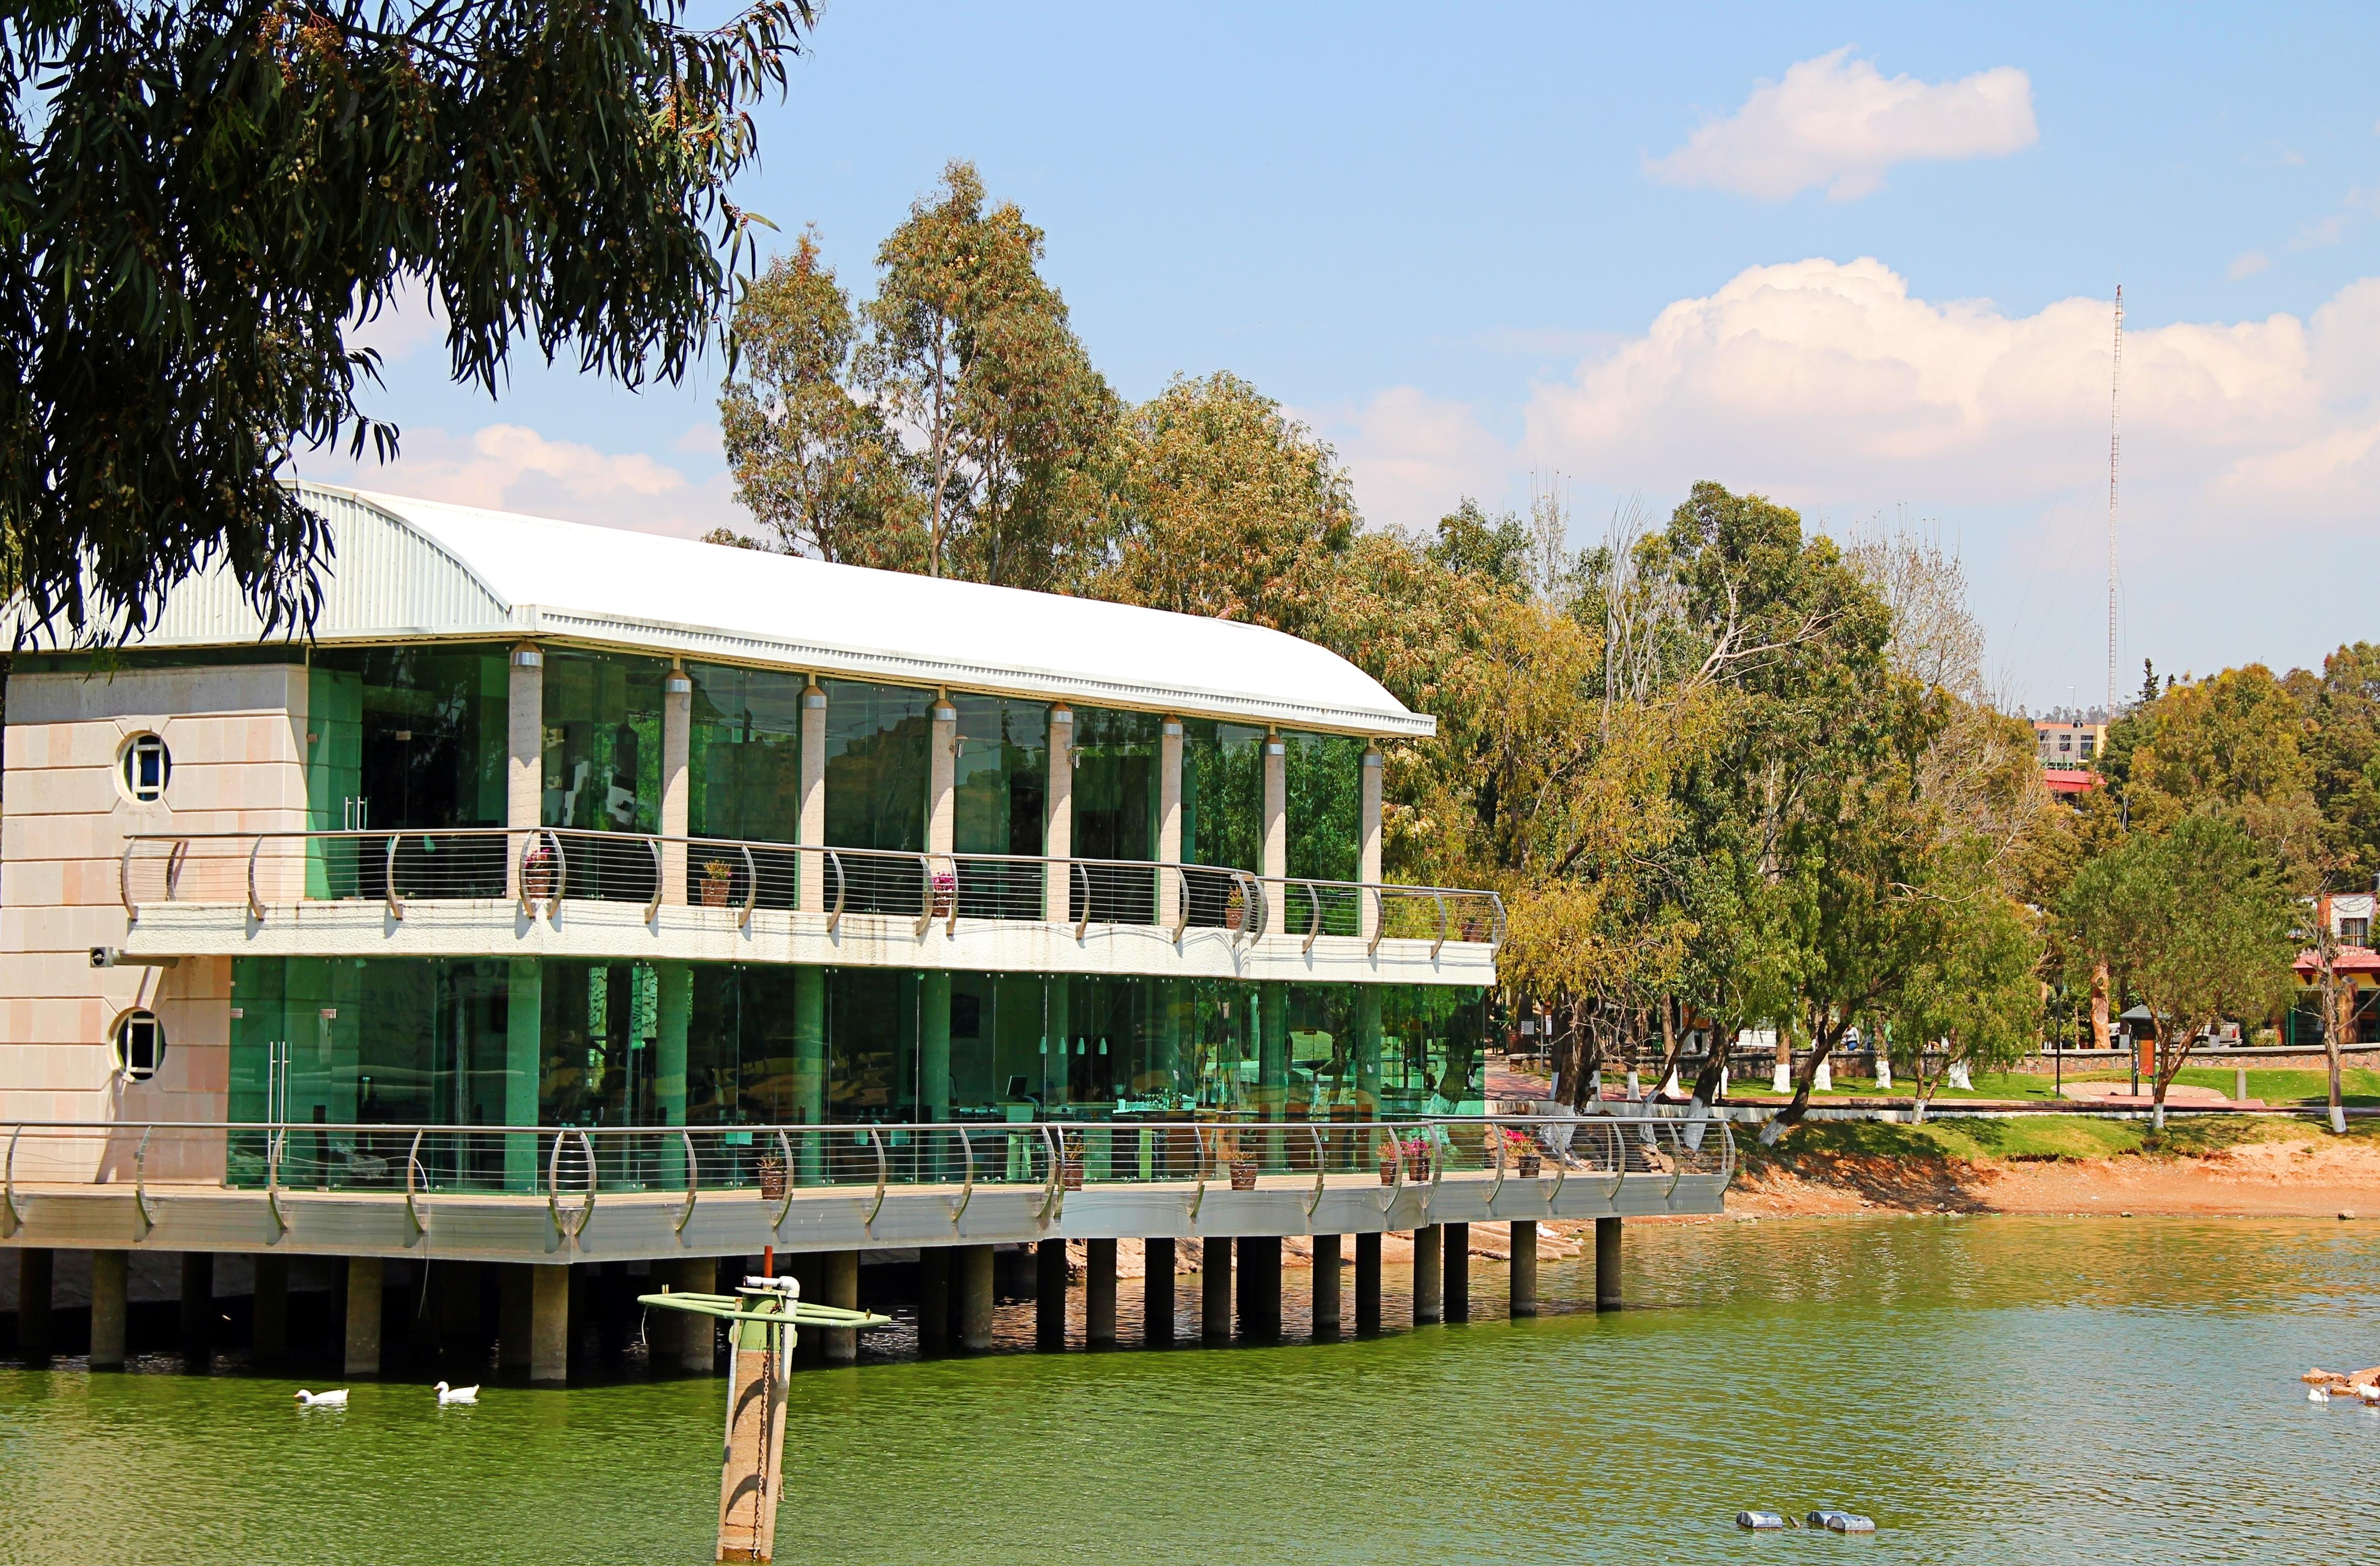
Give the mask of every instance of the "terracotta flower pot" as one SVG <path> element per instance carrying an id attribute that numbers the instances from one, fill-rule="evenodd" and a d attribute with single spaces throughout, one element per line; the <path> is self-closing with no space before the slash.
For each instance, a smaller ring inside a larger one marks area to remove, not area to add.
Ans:
<path id="1" fill-rule="evenodd" d="M 722 908 L 728 905 L 732 881 L 726 877 L 706 877 L 701 881 L 701 903 L 704 907 Z"/>
<path id="2" fill-rule="evenodd" d="M 1521 1156 L 1518 1160 L 1518 1171 L 1521 1178 L 1533 1179 L 1539 1177 L 1541 1167 L 1541 1160 L 1538 1155 L 1533 1153 Z"/>
<path id="3" fill-rule="evenodd" d="M 1062 1161 L 1062 1189 L 1069 1191 L 1080 1191 L 1084 1186 L 1084 1164 L 1080 1159 L 1069 1158 Z"/>
<path id="4" fill-rule="evenodd" d="M 1249 1191 L 1257 1187 L 1257 1165 L 1254 1159 L 1235 1159 L 1230 1165 L 1231 1188 L 1236 1191 Z"/>
<path id="5" fill-rule="evenodd" d="M 786 1170 L 783 1160 L 772 1155 L 759 1159 L 758 1169 L 760 1195 L 767 1199 L 783 1199 L 787 1188 Z"/>

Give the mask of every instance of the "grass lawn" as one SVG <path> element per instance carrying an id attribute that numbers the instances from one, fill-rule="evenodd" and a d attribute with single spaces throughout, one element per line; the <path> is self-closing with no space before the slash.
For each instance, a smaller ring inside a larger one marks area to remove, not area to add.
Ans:
<path id="1" fill-rule="evenodd" d="M 2328 1138 L 2327 1128 L 2312 1122 L 2240 1117 L 2179 1117 L 2161 1136 L 2150 1132 L 2145 1122 L 2121 1122 L 2075 1116 L 2042 1115 L 2009 1120 L 1961 1119 L 1954 1114 L 1919 1125 L 1868 1122 L 1806 1122 L 1791 1132 L 1777 1149 L 1764 1155 L 1752 1136 L 1739 1137 L 1738 1147 L 1747 1168 L 1780 1155 L 1789 1164 L 1796 1156 L 1817 1154 L 1928 1161 L 2023 1158 L 2099 1158 L 2130 1155 L 2194 1156 L 2253 1143 Z M 2380 1146 L 2380 1122 L 2350 1121 L 2349 1139 Z"/>
<path id="2" fill-rule="evenodd" d="M 1973 1077 L 1975 1087 L 1971 1091 L 1943 1087 L 1933 1096 L 1932 1102 L 1948 1103 L 1962 1100 L 2057 1099 L 2053 1079 L 2022 1073 L 1976 1073 Z M 1909 1078 L 1896 1074 L 1892 1088 L 1878 1090 L 1864 1072 L 1857 1076 L 1837 1073 L 1831 1092 L 1813 1094 L 1813 1102 L 1883 1097 L 1907 1099 L 1914 1089 Z M 1728 1094 L 1730 1101 L 1782 1101 L 1785 1097 L 1769 1093 L 1767 1078 L 1739 1077 L 1730 1080 Z"/>
<path id="3" fill-rule="evenodd" d="M 2326 1073 L 2320 1070 L 2250 1068 L 2247 1074 L 2249 1095 L 2273 1105 L 2327 1104 Z M 2342 1100 L 2349 1106 L 2380 1106 L 2380 1070 L 2350 1068 L 2342 1071 Z M 2204 1066 L 2184 1066 L 2177 1074 L 2177 1082 L 2213 1089 L 2228 1097 L 2236 1087 L 2236 1067 L 2212 1064 Z M 2094 1072 L 2086 1077 L 2072 1077 L 2069 1080 L 2130 1081 L 2130 1073 Z"/>

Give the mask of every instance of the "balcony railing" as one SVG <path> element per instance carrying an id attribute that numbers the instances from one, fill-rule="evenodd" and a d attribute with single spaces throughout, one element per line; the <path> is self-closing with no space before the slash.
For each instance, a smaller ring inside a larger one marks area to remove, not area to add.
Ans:
<path id="1" fill-rule="evenodd" d="M 1725 1119 L 1528 1116 L 1371 1121 L 1211 1120 L 1133 1122 L 1028 1122 L 512 1128 L 418 1124 L 30 1122 L 0 1125 L 0 1216 L 12 1234 L 25 1224 L 20 1199 L 30 1188 L 129 1187 L 146 1215 L 151 1191 L 165 1187 L 401 1194 L 410 1205 L 439 1194 L 515 1195 L 543 1200 L 580 1223 L 599 1197 L 657 1193 L 683 1198 L 680 1231 L 705 1195 L 739 1192 L 790 1205 L 803 1190 L 873 1190 L 879 1207 L 888 1187 L 945 1186 L 961 1205 L 977 1186 L 1039 1186 L 1049 1192 L 1135 1183 L 1246 1189 L 1261 1179 L 1295 1176 L 1318 1200 L 1334 1175 L 1395 1191 L 1456 1178 L 1526 1183 L 1555 1198 L 1569 1180 L 1598 1180 L 1607 1197 L 1643 1181 L 1661 1185 L 1664 1200 L 1687 1175 L 1732 1180 L 1734 1138 Z"/>
<path id="2" fill-rule="evenodd" d="M 1506 927 L 1501 898 L 1488 891 L 1296 879 L 1269 882 L 1245 870 L 1193 865 L 997 855 L 953 855 L 796 845 L 780 843 L 544 828 L 131 835 L 118 867 L 121 904 L 135 921 L 154 904 L 239 904 L 259 923 L 302 904 L 378 903 L 397 921 L 417 903 L 511 900 L 528 917 L 552 916 L 565 901 L 638 904 L 650 921 L 666 903 L 722 911 L 744 927 L 761 909 L 817 914 L 832 934 L 852 914 L 907 918 L 920 936 L 938 920 L 953 932 L 960 919 L 1071 925 L 1079 938 L 1094 924 L 1165 929 L 1178 943 L 1192 929 L 1227 931 L 1235 944 L 1269 934 L 1277 905 L 1282 934 L 1303 937 L 1308 953 L 1322 935 L 1361 940 L 1375 953 L 1383 938 L 1430 941 L 1433 957 L 1450 941 L 1500 948 Z"/>

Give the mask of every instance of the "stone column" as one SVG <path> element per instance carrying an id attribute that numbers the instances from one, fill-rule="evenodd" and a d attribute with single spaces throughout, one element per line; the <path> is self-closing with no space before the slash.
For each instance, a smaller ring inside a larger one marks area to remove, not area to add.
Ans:
<path id="1" fill-rule="evenodd" d="M 1175 1338 L 1175 1282 L 1176 1242 L 1169 1237 L 1145 1240 L 1144 1311 L 1144 1344 L 1149 1347 L 1172 1345 Z"/>
<path id="2" fill-rule="evenodd" d="M 1536 1220 L 1513 1220 L 1512 1226 L 1510 1276 L 1511 1293 L 1510 1315 L 1515 1318 L 1536 1317 L 1538 1307 L 1538 1231 Z"/>
<path id="3" fill-rule="evenodd" d="M 816 1127 L 825 1121 L 827 1076 L 826 1062 L 824 972 L 816 966 L 798 966 L 794 971 L 793 1111 L 796 1123 Z M 800 1184 L 819 1184 L 825 1181 L 824 1151 L 815 1132 L 796 1135 L 797 1169 L 794 1172 Z"/>
<path id="4" fill-rule="evenodd" d="M 952 1249 L 941 1246 L 921 1247 L 917 1264 L 918 1291 L 917 1321 L 921 1353 L 931 1354 L 945 1351 L 949 1345 L 952 1292 Z"/>
<path id="5" fill-rule="evenodd" d="M 383 1263 L 380 1257 L 354 1256 L 348 1258 L 344 1342 L 344 1374 L 350 1378 L 377 1377 L 381 1373 L 383 1294 Z"/>
<path id="6" fill-rule="evenodd" d="M 1356 880 L 1369 885 L 1381 882 L 1383 857 L 1382 800 L 1382 754 L 1375 744 L 1363 752 L 1360 779 L 1359 859 Z M 1359 931 L 1367 941 L 1378 933 L 1379 910 L 1369 894 L 1359 897 Z"/>
<path id="7" fill-rule="evenodd" d="M 260 1254 L 254 1257 L 254 1281 L 251 1315 L 251 1364 L 261 1368 L 278 1365 L 285 1354 L 287 1345 L 288 1288 L 289 1263 L 286 1256 Z"/>
<path id="8" fill-rule="evenodd" d="M 1336 1233 L 1313 1235 L 1312 1244 L 1313 1268 L 1312 1297 L 1313 1335 L 1318 1339 L 1333 1339 L 1341 1335 L 1342 1320 L 1342 1236 Z"/>
<path id="9" fill-rule="evenodd" d="M 1045 1351 L 1063 1350 L 1065 1343 L 1067 1276 L 1068 1267 L 1065 1242 L 1062 1239 L 1044 1239 L 1036 1246 L 1036 1315 L 1037 1346 Z"/>
<path id="10" fill-rule="evenodd" d="M 859 1292 L 859 1254 L 855 1249 L 825 1253 L 820 1258 L 821 1305 L 856 1310 Z M 824 1360 L 830 1364 L 855 1364 L 856 1359 L 857 1337 L 856 1329 L 832 1329 L 821 1332 Z"/>
<path id="11" fill-rule="evenodd" d="M 955 819 L 955 764 L 957 758 L 957 711 L 944 694 L 938 697 L 930 710 L 929 767 L 927 802 L 926 845 L 929 854 L 947 855 L 953 852 Z"/>
<path id="12" fill-rule="evenodd" d="M 1201 1338 L 1208 1343 L 1228 1343 L 1232 1330 L 1232 1240 L 1226 1237 L 1208 1237 L 1202 1244 L 1201 1279 L 1202 1286 Z"/>
<path id="13" fill-rule="evenodd" d="M 690 738 L 692 682 L 681 665 L 674 665 L 662 684 L 660 830 L 662 836 L 662 902 L 666 906 L 683 906 L 688 904 L 688 849 L 686 842 L 690 821 Z"/>
<path id="14" fill-rule="evenodd" d="M 1442 1289 L 1443 1278 L 1443 1234 L 1438 1226 L 1423 1226 L 1413 1232 L 1413 1319 L 1415 1326 L 1439 1323 L 1443 1318 Z"/>
<path id="15" fill-rule="evenodd" d="M 992 1346 L 994 1306 L 994 1254 L 990 1244 L 973 1244 L 955 1247 L 953 1269 L 960 1291 L 961 1344 L 968 1352 L 986 1352 Z"/>
<path id="16" fill-rule="evenodd" d="M 514 958 L 508 964 L 504 1104 L 504 1123 L 515 1128 L 538 1125 L 542 1069 L 542 967 L 539 958 Z M 504 1137 L 505 1186 L 516 1193 L 537 1190 L 540 1179 L 539 1137 L 516 1134 Z"/>
<path id="17" fill-rule="evenodd" d="M 1074 716 L 1070 708 L 1059 703 L 1050 709 L 1049 722 L 1048 776 L 1044 836 L 1046 917 L 1052 923 L 1072 925 L 1072 877 L 1066 862 L 1073 856 L 1072 819 Z"/>
<path id="18" fill-rule="evenodd" d="M 534 1322 L 535 1275 L 540 1269 L 529 1264 L 509 1263 L 501 1265 L 498 1364 L 500 1371 L 527 1373 L 530 1366 Z"/>
<path id="19" fill-rule="evenodd" d="M 1381 1329 L 1382 1309 L 1381 1305 L 1382 1235 L 1377 1232 L 1356 1233 L 1355 1239 L 1355 1272 L 1354 1286 L 1356 1332 L 1361 1336 L 1377 1335 Z"/>
<path id="20" fill-rule="evenodd" d="M 1111 1238 L 1096 1238 L 1087 1241 L 1086 1296 L 1087 1346 L 1095 1349 L 1114 1347 L 1117 1340 L 1116 1314 L 1117 1299 L 1117 1241 Z"/>
<path id="21" fill-rule="evenodd" d="M 1458 1323 L 1469 1320 L 1469 1224 L 1450 1222 L 1442 1226 L 1443 1273 L 1442 1313 L 1444 1321 Z"/>
<path id="22" fill-rule="evenodd" d="M 799 759 L 798 843 L 809 845 L 823 845 L 826 834 L 825 768 L 827 746 L 827 696 L 813 678 L 802 694 Z M 821 855 L 803 855 L 798 876 L 798 902 L 801 912 L 822 915 L 827 909 L 825 860 Z"/>
<path id="23" fill-rule="evenodd" d="M 1184 727 L 1180 718 L 1168 715 L 1161 723 L 1159 765 L 1159 806 L 1157 858 L 1161 866 L 1181 866 L 1184 856 L 1182 807 L 1183 790 Z M 1157 919 L 1161 927 L 1171 929 L 1181 917 L 1186 891 L 1179 869 L 1159 871 Z"/>
<path id="24" fill-rule="evenodd" d="M 1622 1307 L 1621 1263 L 1622 1259 L 1622 1220 L 1617 1216 L 1596 1220 L 1596 1308 L 1599 1311 L 1616 1311 Z"/>
<path id="25" fill-rule="evenodd" d="M 508 753 L 506 779 L 507 895 L 519 897 L 520 857 L 527 846 L 527 832 L 542 825 L 542 651 L 533 644 L 521 643 L 513 649 L 510 660 L 507 727 Z"/>
<path id="26" fill-rule="evenodd" d="M 92 1252 L 91 1340 L 90 1364 L 92 1370 L 121 1370 L 126 1363 L 128 1348 L 128 1256 L 124 1251 L 104 1250 Z"/>
<path id="27" fill-rule="evenodd" d="M 1285 743 L 1276 733 L 1264 739 L 1262 749 L 1262 824 L 1261 860 L 1268 908 L 1266 935 L 1286 934 L 1286 887 L 1288 846 L 1288 826 L 1286 820 Z"/>
<path id="28" fill-rule="evenodd" d="M 1272 1342 L 1281 1337 L 1281 1247 L 1279 1236 L 1253 1236 L 1238 1238 L 1233 1244 L 1240 1272 L 1239 1301 L 1240 1336 L 1248 1342 Z"/>
<path id="29" fill-rule="evenodd" d="M 17 1331 L 18 1354 L 27 1361 L 47 1360 L 53 1352 L 52 1310 L 55 1254 L 48 1247 L 22 1247 L 17 1252 L 19 1274 Z"/>
<path id="30" fill-rule="evenodd" d="M 532 1385 L 561 1386 L 567 1382 L 571 1327 L 570 1322 L 571 1269 L 570 1265 L 533 1265 L 529 1366 Z"/>
<path id="31" fill-rule="evenodd" d="M 186 1252 L 181 1256 L 180 1344 L 184 1355 L 202 1360 L 212 1353 L 216 1313 L 213 1288 L 214 1258 L 212 1253 Z"/>

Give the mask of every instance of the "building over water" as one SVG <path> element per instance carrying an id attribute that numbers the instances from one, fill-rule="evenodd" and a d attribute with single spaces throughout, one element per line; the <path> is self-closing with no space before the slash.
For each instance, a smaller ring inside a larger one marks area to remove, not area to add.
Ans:
<path id="1" fill-rule="evenodd" d="M 0 977 L 8 1243 L 455 1260 L 710 1265 L 715 1256 L 919 1247 L 988 1311 L 990 1244 L 1081 1237 L 1273 1237 L 1342 1233 L 1651 1202 L 1654 1182 L 1510 1178 L 1507 1140 L 1483 1125 L 1485 1012 L 1504 914 L 1490 893 L 1382 881 L 1380 746 L 1434 730 L 1353 665 L 1319 647 L 1255 626 L 394 498 L 310 487 L 337 549 L 311 642 L 271 641 L 226 575 L 193 578 L 129 647 L 20 653 L 8 682 Z M 1653 1210 L 1715 1209 L 1718 1189 L 1671 1177 Z M 518 1268 L 520 1320 L 550 1313 L 548 1265 Z"/>

